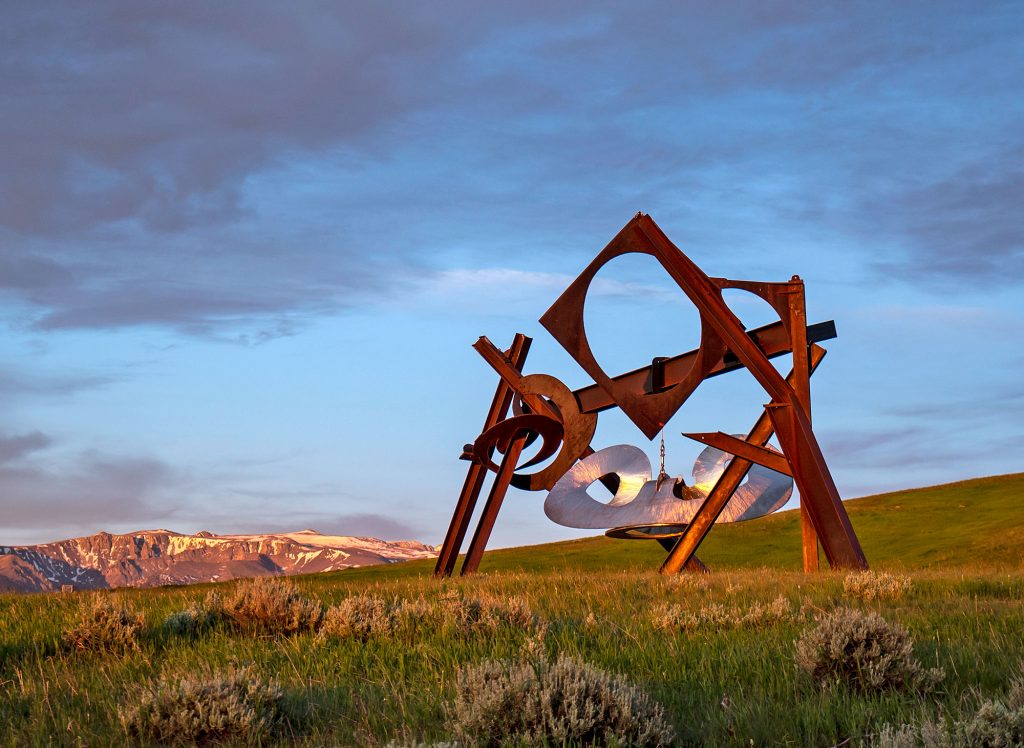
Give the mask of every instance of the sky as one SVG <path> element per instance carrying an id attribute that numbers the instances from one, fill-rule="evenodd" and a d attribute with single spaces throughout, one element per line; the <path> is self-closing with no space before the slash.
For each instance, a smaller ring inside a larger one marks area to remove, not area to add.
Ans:
<path id="1" fill-rule="evenodd" d="M 310 527 L 324 532 L 441 542 L 467 466 L 457 457 L 480 430 L 497 378 L 470 346 L 482 334 L 504 348 L 518 330 L 535 338 L 525 371 L 553 374 L 575 388 L 590 380 L 536 321 L 574 277 L 638 210 L 647 213 L 708 275 L 781 282 L 798 273 L 806 282 L 809 321 L 835 320 L 839 335 L 813 381 L 815 431 L 844 498 L 1022 470 L 1024 446 L 1024 3 L 524 2 L 513 3 L 9 3 L 0 33 L 0 544 L 32 543 L 97 532 L 161 528 L 222 533 L 288 531 Z M 630 255 L 603 268 L 585 309 L 588 334 L 599 362 L 612 374 L 696 347 L 700 320 L 651 258 Z M 745 371 L 706 382 L 665 428 L 667 470 L 687 478 L 699 449 L 681 431 L 746 432 L 768 399 Z M 594 534 L 553 525 L 542 513 L 543 494 L 512 491 L 498 520 L 491 546 L 517 545 Z M 628 443 L 658 451 L 620 412 L 600 415 L 594 446 Z M 725 297 L 749 327 L 772 321 L 768 306 L 739 291 Z"/>

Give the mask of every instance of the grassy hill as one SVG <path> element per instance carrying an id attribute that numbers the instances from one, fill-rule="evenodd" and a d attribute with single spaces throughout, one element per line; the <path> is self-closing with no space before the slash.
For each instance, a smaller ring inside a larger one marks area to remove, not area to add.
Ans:
<path id="1" fill-rule="evenodd" d="M 228 745 L 440 746 L 468 723 L 455 707 L 469 670 L 495 661 L 525 664 L 528 674 L 563 655 L 622 676 L 661 705 L 679 746 L 877 746 L 885 726 L 930 724 L 960 740 L 982 716 L 989 732 L 1007 729 L 1013 713 L 985 702 L 1012 703 L 1011 684 L 1024 662 L 1024 473 L 853 500 L 847 506 L 875 572 L 866 581 L 840 573 L 802 574 L 796 513 L 714 529 L 700 555 L 717 573 L 663 578 L 654 571 L 664 555 L 655 544 L 595 538 L 487 553 L 479 576 L 437 581 L 427 561 L 299 577 L 285 598 L 247 590 L 245 583 L 75 594 L 0 595 L 0 746 L 166 744 L 172 737 L 134 734 L 132 716 L 146 691 L 166 700 L 183 679 L 200 679 L 187 697 L 152 711 L 177 733 L 196 720 L 184 703 L 205 704 L 226 693 L 227 714 L 260 715 L 267 701 L 241 708 L 279 683 L 286 723 L 271 731 L 274 714 L 224 741 Z M 920 667 L 944 669 L 945 679 L 928 693 L 910 685 L 856 687 L 838 682 L 823 688 L 797 666 L 795 642 L 823 625 L 818 618 L 834 612 L 843 618 L 874 613 L 909 632 Z M 530 713 L 522 698 L 500 703 L 493 720 L 501 720 Z M 284 625 L 269 625 L 266 611 L 285 606 Z M 97 602 L 126 608 L 122 618 L 94 607 Z M 483 699 L 481 680 L 467 698 Z M 899 746 L 927 744 L 907 738 Z"/>
<path id="2" fill-rule="evenodd" d="M 912 569 L 961 566 L 1019 566 L 1024 560 L 1024 472 L 870 496 L 844 502 L 870 564 L 879 569 Z M 666 555 L 656 543 L 648 541 L 622 541 L 599 537 L 486 552 L 480 571 L 542 571 L 556 569 L 656 569 Z M 716 526 L 697 553 L 712 569 L 749 569 L 765 567 L 796 571 L 802 568 L 798 510 L 790 510 L 747 522 Z M 430 562 L 415 562 L 397 567 L 359 569 L 338 573 L 376 579 L 392 575 L 420 575 L 433 567 Z"/>

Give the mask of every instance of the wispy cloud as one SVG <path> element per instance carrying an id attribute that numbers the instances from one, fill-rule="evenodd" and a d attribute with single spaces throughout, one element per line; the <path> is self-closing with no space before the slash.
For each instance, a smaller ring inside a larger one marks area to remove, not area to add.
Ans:
<path id="1" fill-rule="evenodd" d="M 44 449 L 52 444 L 52 439 L 47 435 L 38 431 L 34 431 L 25 434 L 11 435 L 0 434 L 0 465 L 17 460 L 34 452 Z"/>
<path id="2" fill-rule="evenodd" d="M 181 477 L 171 466 L 157 459 L 86 451 L 70 458 L 52 458 L 45 460 L 12 460 L 0 466 L 0 492 L 4 497 L 4 511 L 0 523 L 0 531 L 6 536 L 38 535 L 42 530 L 77 534 L 94 532 L 112 526 L 128 529 L 127 524 L 149 524 L 173 515 L 175 504 L 169 501 L 168 490 L 181 483 Z M 23 449 L 18 457 L 25 458 L 29 451 Z"/>
<path id="3" fill-rule="evenodd" d="M 121 378 L 106 374 L 67 374 L 37 373 L 10 368 L 0 368 L 0 399 L 12 397 L 34 396 L 47 397 L 64 397 L 84 391 L 106 387 L 118 381 Z"/>
<path id="4" fill-rule="evenodd" d="M 919 8 L 766 6 L 758 3 L 686 9 L 657 1 L 626 10 L 582 4 L 473 8 L 452 25 L 436 8 L 318 7 L 317 22 L 272 2 L 248 4 L 242 24 L 236 8 L 181 3 L 130 10 L 115 4 L 20 6 L 7 12 L 0 106 L 5 112 L 0 170 L 0 285 L 32 311 L 30 325 L 40 332 L 149 325 L 198 336 L 252 343 L 292 334 L 309 320 L 371 301 L 446 265 L 447 255 L 471 254 L 470 268 L 513 251 L 568 274 L 638 208 L 651 212 L 715 255 L 716 274 L 757 267 L 767 252 L 784 253 L 795 237 L 835 235 L 875 271 L 926 286 L 957 277 L 1004 284 L 1021 276 L 1021 235 L 1014 205 L 1022 183 L 1013 109 L 990 104 L 1015 101 L 1022 63 L 1011 31 L 1021 18 L 1013 6 Z"/>

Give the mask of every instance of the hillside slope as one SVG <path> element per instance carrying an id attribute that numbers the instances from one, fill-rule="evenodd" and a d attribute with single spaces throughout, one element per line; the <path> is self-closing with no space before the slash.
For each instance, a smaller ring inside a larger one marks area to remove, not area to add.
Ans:
<path id="1" fill-rule="evenodd" d="M 870 496 L 844 502 L 871 566 L 879 568 L 906 568 L 984 565 L 1019 567 L 1024 561 L 1024 472 Z M 486 552 L 480 570 L 543 570 L 553 568 L 594 569 L 656 569 L 666 555 L 655 542 L 615 540 L 600 536 L 592 538 Z M 769 567 L 792 570 L 802 568 L 798 511 L 791 510 L 743 523 L 721 525 L 714 528 L 697 554 L 712 568 L 746 568 Z M 389 575 L 420 574 L 433 566 L 428 562 L 416 562 L 382 569 L 351 570 L 345 574 Z M 538 502 L 538 522 L 545 522 Z"/>

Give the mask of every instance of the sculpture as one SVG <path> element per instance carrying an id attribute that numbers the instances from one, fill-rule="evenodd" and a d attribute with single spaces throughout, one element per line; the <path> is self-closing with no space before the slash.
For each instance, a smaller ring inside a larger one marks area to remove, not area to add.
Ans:
<path id="1" fill-rule="evenodd" d="M 760 512 L 779 500 L 777 484 L 762 502 L 760 496 L 732 505 L 745 478 L 756 464 L 762 480 L 771 472 L 791 477 L 799 489 L 804 567 L 808 572 L 818 569 L 818 542 L 832 568 L 866 569 L 866 561 L 811 428 L 809 377 L 826 353 L 817 343 L 836 336 L 833 322 L 806 325 L 803 282 L 796 276 L 781 284 L 708 277 L 667 238 L 651 217 L 639 212 L 568 287 L 539 321 L 592 378 L 595 384 L 572 391 L 552 375 L 521 373 L 531 340 L 518 333 L 508 351 L 501 351 L 484 336 L 473 346 L 501 377 L 480 435 L 462 454 L 471 464 L 434 570 L 439 577 L 452 574 L 487 472 L 496 473 L 460 573 L 475 572 L 508 487 L 550 491 L 544 511 L 573 522 L 590 513 L 593 523 L 617 516 L 627 518 L 625 525 L 608 530 L 614 537 L 651 537 L 671 548 L 661 572 L 705 569 L 694 553 L 719 517 L 739 516 L 756 504 Z M 612 378 L 603 370 L 591 351 L 582 315 L 588 289 L 598 271 L 612 259 L 631 252 L 652 255 L 701 313 L 701 347 Z M 660 479 L 649 482 L 650 468 L 643 453 L 625 445 L 597 452 L 591 447 L 600 411 L 618 406 L 648 438 L 652 440 L 704 379 L 745 367 L 771 398 L 751 430 L 742 438 L 718 432 L 686 435 L 731 456 L 705 491 L 681 496 Z M 722 298 L 722 289 L 741 289 L 766 300 L 779 315 L 780 321 L 748 332 Z M 588 504 L 583 496 L 593 477 L 603 481 L 615 495 L 603 510 Z M 770 363 L 770 358 L 792 352 L 793 371 L 784 379 Z M 533 459 L 518 465 L 525 448 L 539 438 L 542 444 Z M 622 471 L 600 472 L 613 455 Z M 675 517 L 671 522 L 636 523 L 644 517 Z M 552 457 L 550 464 L 534 473 L 522 472 Z M 782 452 L 766 446 L 774 433 Z M 502 455 L 500 463 L 493 462 L 495 452 Z"/>

